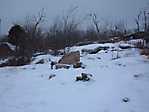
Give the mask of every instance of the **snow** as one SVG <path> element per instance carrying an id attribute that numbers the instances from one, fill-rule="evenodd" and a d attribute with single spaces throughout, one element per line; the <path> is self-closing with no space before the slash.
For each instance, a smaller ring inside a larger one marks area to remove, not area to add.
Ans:
<path id="1" fill-rule="evenodd" d="M 86 66 L 85 69 L 80 68 L 76 69 L 73 68 L 67 69 L 50 70 L 50 61 L 43 64 L 36 64 L 34 62 L 29 65 L 18 67 L 8 67 L 0 68 L 0 112 L 148 112 L 149 110 L 149 60 L 146 59 L 139 54 L 139 50 L 135 48 L 131 48 L 118 51 L 119 58 L 112 59 L 117 56 L 117 51 L 111 51 L 111 49 L 101 51 L 96 54 L 89 54 L 81 56 L 81 62 Z M 101 45 L 104 46 L 114 46 L 117 50 L 120 43 L 114 44 L 96 44 L 81 46 L 76 46 L 71 48 L 71 50 L 93 49 Z M 75 81 L 76 76 L 80 75 L 83 72 L 92 74 L 93 76 L 91 80 L 87 82 Z M 41 59 L 57 61 L 61 57 L 56 57 L 49 55 L 41 55 L 36 57 L 34 61 Z M 56 76 L 49 80 L 48 78 L 51 74 L 55 74 Z M 123 98 L 129 98 L 130 102 L 123 102 Z M 134 77 L 135 74 L 139 77 Z"/>
<path id="2" fill-rule="evenodd" d="M 17 46 L 10 44 L 12 43 L 6 42 L 3 43 L 6 44 L 7 44 L 12 51 L 14 51 L 16 47 Z"/>
<path id="3" fill-rule="evenodd" d="M 8 61 L 8 59 L 0 59 L 0 64 L 4 63 Z"/>
<path id="4" fill-rule="evenodd" d="M 94 49 L 101 46 L 102 47 L 110 47 L 110 48 L 115 46 L 111 43 L 106 43 L 104 44 L 93 44 L 81 46 L 75 46 L 70 48 L 70 51 L 80 51 L 80 53 L 82 49 Z"/>
<path id="5" fill-rule="evenodd" d="M 142 39 L 131 39 L 133 40 L 129 40 L 128 43 L 131 44 L 137 44 L 139 42 L 144 42 L 144 40 Z"/>
<path id="6" fill-rule="evenodd" d="M 55 61 L 53 60 L 57 61 L 61 58 L 57 56 L 45 55 L 38 55 L 40 56 L 36 56 L 36 57 L 31 60 L 33 60 L 31 64 L 34 64 L 38 62 L 42 59 L 44 60 L 44 63 L 49 63 L 51 61 Z"/>

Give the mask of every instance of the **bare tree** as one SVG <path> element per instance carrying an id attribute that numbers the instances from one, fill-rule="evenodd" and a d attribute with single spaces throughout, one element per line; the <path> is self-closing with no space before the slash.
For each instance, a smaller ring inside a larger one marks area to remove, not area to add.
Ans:
<path id="1" fill-rule="evenodd" d="M 99 28 L 99 21 L 97 17 L 96 13 L 94 13 L 90 14 L 90 15 L 92 19 L 92 21 L 96 29 L 97 33 L 101 32 L 100 31 Z"/>
<path id="2" fill-rule="evenodd" d="M 122 20 L 121 20 L 114 25 L 114 29 L 116 34 L 116 36 L 122 36 L 126 34 L 127 33 L 127 29 L 126 26 L 127 26 L 125 22 Z"/>
<path id="3" fill-rule="evenodd" d="M 35 17 L 35 21 L 34 30 L 33 29 L 34 33 L 33 31 L 34 34 L 36 32 L 39 25 L 39 24 L 43 23 L 45 19 L 45 15 L 44 8 L 39 12 L 37 17 Z"/>
<path id="4" fill-rule="evenodd" d="M 144 30 L 145 32 L 149 31 L 149 11 L 145 10 L 144 11 L 143 15 L 144 17 Z"/>
<path id="5" fill-rule="evenodd" d="M 137 32 L 140 32 L 140 26 L 141 22 L 140 24 L 141 20 L 141 16 L 142 12 L 140 10 L 140 12 L 135 19 L 135 21 L 137 28 Z"/>
<path id="6" fill-rule="evenodd" d="M 25 18 L 25 22 L 23 26 L 24 26 L 25 30 L 30 34 L 33 36 L 31 37 L 35 37 L 37 32 L 38 32 L 39 29 L 40 31 L 39 25 L 43 23 L 45 20 L 46 15 L 45 14 L 44 8 L 42 8 L 38 13 L 38 15 L 36 16 L 28 16 Z"/>
<path id="7" fill-rule="evenodd" d="M 0 37 L 1 35 L 1 29 L 2 25 L 1 27 L 2 23 L 2 19 L 0 17 Z"/>
<path id="8" fill-rule="evenodd" d="M 144 31 L 147 31 L 147 14 L 146 10 L 143 11 L 144 21 Z"/>
<path id="9" fill-rule="evenodd" d="M 65 13 L 67 14 L 63 16 L 62 19 L 62 23 L 64 32 L 70 32 L 77 29 L 79 24 L 80 23 L 76 21 L 75 16 L 75 12 L 77 11 L 78 7 L 79 6 L 74 6 L 76 7 L 73 7 L 67 11 L 69 12 Z"/>
<path id="10" fill-rule="evenodd" d="M 137 32 L 141 30 L 145 32 L 149 31 L 149 7 L 144 8 L 146 9 L 141 10 L 135 19 L 135 21 L 137 28 Z"/>
<path id="11" fill-rule="evenodd" d="M 79 39 L 78 39 L 80 36 L 80 32 L 79 27 L 80 23 L 81 22 L 77 21 L 76 14 L 78 7 L 76 6 L 71 8 L 61 17 L 57 17 L 54 21 L 52 25 L 50 26 L 48 34 L 48 37 L 53 50 L 64 49 L 67 47 L 69 47 L 73 45 L 75 44 L 73 43 L 77 43 Z"/>

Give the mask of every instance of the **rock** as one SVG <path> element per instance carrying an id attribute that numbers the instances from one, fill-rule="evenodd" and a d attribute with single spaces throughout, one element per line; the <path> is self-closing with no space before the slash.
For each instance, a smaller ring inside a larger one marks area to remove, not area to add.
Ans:
<path id="1" fill-rule="evenodd" d="M 129 102 L 130 100 L 130 99 L 126 97 L 121 100 L 124 102 Z"/>
<path id="2" fill-rule="evenodd" d="M 133 77 L 137 79 L 137 78 L 141 78 L 139 77 L 143 76 L 143 74 L 134 74 L 134 76 Z"/>
<path id="3" fill-rule="evenodd" d="M 99 46 L 99 47 L 92 49 L 82 49 L 82 53 L 95 54 L 102 50 L 106 50 L 110 47 L 106 46 Z"/>
<path id="4" fill-rule="evenodd" d="M 105 53 L 108 53 L 108 51 L 105 51 Z"/>
<path id="5" fill-rule="evenodd" d="M 102 50 L 104 50 L 104 48 L 100 47 L 96 47 L 98 48 L 93 49 L 93 51 L 89 53 L 91 54 L 95 54 Z"/>
<path id="6" fill-rule="evenodd" d="M 82 80 L 85 81 L 89 81 L 91 79 L 87 76 L 89 76 L 89 74 L 84 73 L 80 74 L 82 75 Z"/>
<path id="7" fill-rule="evenodd" d="M 55 74 L 51 74 L 48 79 L 50 80 L 51 79 L 56 76 Z"/>
<path id="8" fill-rule="evenodd" d="M 70 68 L 70 65 L 66 64 L 56 64 L 55 67 L 55 69 L 59 69 L 63 68 L 68 69 Z"/>
<path id="9" fill-rule="evenodd" d="M 137 74 L 135 74 L 134 77 L 137 78 L 140 76 Z"/>
<path id="10" fill-rule="evenodd" d="M 120 43 L 119 48 L 123 49 L 127 49 L 132 48 L 132 46 L 128 44 L 121 44 Z"/>
<path id="11" fill-rule="evenodd" d="M 76 81 L 80 81 L 83 80 L 81 76 L 77 76 L 76 79 Z"/>
<path id="12" fill-rule="evenodd" d="M 50 66 L 51 64 L 51 68 L 52 70 L 55 64 L 56 66 L 57 62 L 53 61 L 51 61 Z"/>
<path id="13" fill-rule="evenodd" d="M 63 64 L 72 64 L 72 65 L 80 62 L 80 52 L 78 51 L 74 52 L 72 52 L 64 55 L 59 61 L 58 63 Z"/>
<path id="14" fill-rule="evenodd" d="M 76 81 L 84 81 L 82 82 L 89 81 L 91 79 L 92 75 L 91 74 L 81 73 L 81 76 L 77 76 L 76 79 Z"/>
<path id="15" fill-rule="evenodd" d="M 85 69 L 85 66 L 81 66 L 82 69 Z"/>
<path id="16" fill-rule="evenodd" d="M 82 53 L 86 53 L 89 54 L 93 52 L 93 50 L 91 49 L 82 49 L 81 51 Z"/>
<path id="17" fill-rule="evenodd" d="M 45 60 L 44 62 L 44 59 L 42 59 L 37 62 L 34 64 L 44 64 Z"/>
<path id="18" fill-rule="evenodd" d="M 82 63 L 80 61 L 79 63 L 73 64 L 73 68 L 78 68 L 82 67 Z"/>
<path id="19" fill-rule="evenodd" d="M 98 57 L 96 58 L 100 60 L 101 58 L 102 57 Z"/>

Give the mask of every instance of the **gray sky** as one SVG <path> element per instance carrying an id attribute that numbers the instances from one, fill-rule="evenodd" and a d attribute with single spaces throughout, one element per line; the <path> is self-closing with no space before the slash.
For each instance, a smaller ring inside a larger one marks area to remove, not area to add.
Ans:
<path id="1" fill-rule="evenodd" d="M 148 0 L 0 0 L 0 18 L 2 19 L 1 32 L 2 33 L 7 33 L 13 22 L 14 23 L 19 21 L 23 21 L 26 16 L 29 15 L 36 15 L 43 7 L 45 10 L 47 19 L 47 23 L 45 24 L 50 24 L 51 20 L 52 22 L 56 16 L 61 15 L 65 12 L 72 7 L 77 6 L 78 6 L 78 17 L 82 17 L 89 13 L 93 12 L 97 12 L 96 13 L 101 20 L 113 21 L 122 20 L 127 21 L 129 27 L 133 27 L 134 25 L 134 18 L 140 10 L 146 7 L 148 2 Z"/>

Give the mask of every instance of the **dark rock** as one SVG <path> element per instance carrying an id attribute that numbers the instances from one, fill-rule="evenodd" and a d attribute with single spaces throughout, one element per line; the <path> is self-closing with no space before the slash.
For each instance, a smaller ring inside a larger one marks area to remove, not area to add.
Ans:
<path id="1" fill-rule="evenodd" d="M 132 76 L 137 79 L 138 78 L 142 77 L 144 75 L 142 74 L 136 74 Z"/>
<path id="2" fill-rule="evenodd" d="M 128 45 L 119 45 L 119 48 L 123 49 L 127 49 L 132 48 L 132 46 Z"/>
<path id="3" fill-rule="evenodd" d="M 50 80 L 51 79 L 56 76 L 55 74 L 51 74 L 48 79 Z"/>
<path id="4" fill-rule="evenodd" d="M 89 76 L 89 74 L 83 73 L 81 74 L 82 76 L 83 81 L 89 81 L 91 79 L 87 76 Z"/>
<path id="5" fill-rule="evenodd" d="M 135 74 L 134 77 L 137 78 L 140 76 L 137 74 Z"/>
<path id="6" fill-rule="evenodd" d="M 77 76 L 76 79 L 76 81 L 84 81 L 82 82 L 89 81 L 91 79 L 92 75 L 91 74 L 81 73 L 81 76 Z"/>
<path id="7" fill-rule="evenodd" d="M 80 81 L 83 80 L 81 76 L 77 76 L 76 79 L 76 81 Z"/>
<path id="8" fill-rule="evenodd" d="M 105 53 L 108 53 L 108 51 L 105 51 Z"/>
<path id="9" fill-rule="evenodd" d="M 80 67 L 83 69 L 85 69 L 85 66 Z"/>
<path id="10" fill-rule="evenodd" d="M 124 102 L 129 102 L 131 100 L 127 97 L 126 97 L 121 100 Z"/>
<path id="11" fill-rule="evenodd" d="M 97 59 L 102 59 L 99 57 L 97 57 Z"/>
<path id="12" fill-rule="evenodd" d="M 34 64 L 44 64 L 45 60 L 44 62 L 44 59 L 42 59 L 37 62 Z"/>
<path id="13" fill-rule="evenodd" d="M 93 52 L 93 50 L 91 49 L 82 49 L 81 52 L 84 53 L 88 53 L 89 54 Z"/>
<path id="14" fill-rule="evenodd" d="M 82 67 L 82 63 L 80 61 L 79 63 L 73 64 L 73 68 L 78 68 Z"/>
<path id="15" fill-rule="evenodd" d="M 56 63 L 58 62 L 51 61 L 50 66 L 51 64 L 51 69 L 53 69 L 54 65 L 58 64 Z"/>
<path id="16" fill-rule="evenodd" d="M 68 69 L 70 68 L 70 65 L 64 64 L 56 64 L 55 67 L 55 69 L 59 69 L 63 68 Z"/>

